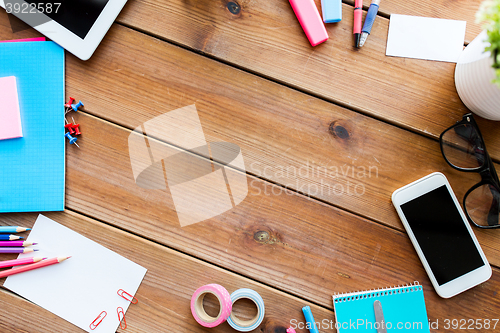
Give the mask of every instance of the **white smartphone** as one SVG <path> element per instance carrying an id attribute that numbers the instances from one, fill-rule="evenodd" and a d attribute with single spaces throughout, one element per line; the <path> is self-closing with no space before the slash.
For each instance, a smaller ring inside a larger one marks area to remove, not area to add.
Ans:
<path id="1" fill-rule="evenodd" d="M 392 194 L 392 201 L 413 245 L 438 295 L 444 298 L 449 298 L 488 280 L 491 276 L 492 270 L 452 189 L 446 177 L 441 173 L 436 172 L 399 189 Z"/>

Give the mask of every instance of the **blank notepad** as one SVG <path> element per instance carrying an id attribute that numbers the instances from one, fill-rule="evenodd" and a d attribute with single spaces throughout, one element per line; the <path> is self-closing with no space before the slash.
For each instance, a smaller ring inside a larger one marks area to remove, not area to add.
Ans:
<path id="1" fill-rule="evenodd" d="M 19 106 L 17 87 L 17 82 L 14 76 L 8 77 L 0 77 L 0 140 L 10 139 L 22 137 L 22 130 Z"/>
<path id="2" fill-rule="evenodd" d="M 388 332 L 430 332 L 429 327 L 422 286 L 417 284 L 407 286 L 344 294 L 336 295 L 333 296 L 333 301 L 336 319 L 336 324 L 339 333 L 351 332 L 364 333 L 372 333 L 377 332 L 374 308 L 374 301 L 379 300 L 381 303 L 385 322 L 384 326 Z"/>
<path id="3" fill-rule="evenodd" d="M 64 211 L 65 165 L 64 110 L 64 49 L 52 42 L 23 42 L 19 43 L 0 43 L 0 77 L 16 76 L 23 131 L 23 138 L 0 141 L 0 212 Z"/>

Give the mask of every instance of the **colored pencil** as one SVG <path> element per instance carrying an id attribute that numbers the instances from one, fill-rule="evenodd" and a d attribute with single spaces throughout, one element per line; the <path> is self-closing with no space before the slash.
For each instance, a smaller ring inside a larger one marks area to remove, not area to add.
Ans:
<path id="1" fill-rule="evenodd" d="M 31 230 L 30 228 L 26 228 L 14 226 L 0 226 L 0 233 L 15 233 L 27 231 Z"/>
<path id="2" fill-rule="evenodd" d="M 1 241 L 5 241 L 10 240 L 8 241 L 23 239 L 23 237 L 12 235 L 4 235 L 0 234 L 0 239 Z"/>
<path id="3" fill-rule="evenodd" d="M 31 248 L 17 247 L 3 247 L 5 248 L 0 248 L 0 253 L 27 253 L 35 251 L 39 251 Z"/>
<path id="4" fill-rule="evenodd" d="M 71 257 L 58 257 L 56 258 L 46 259 L 33 264 L 17 267 L 0 272 L 0 278 L 1 278 L 28 271 L 44 267 L 55 264 L 57 264 Z"/>
<path id="5" fill-rule="evenodd" d="M 29 258 L 17 259 L 13 260 L 1 261 L 0 264 L 0 268 L 4 268 L 9 267 L 21 265 L 30 264 L 38 262 L 47 258 L 37 257 L 31 257 Z"/>
<path id="6" fill-rule="evenodd" d="M 24 241 L 0 241 L 0 247 L 13 247 L 11 246 L 20 247 L 24 247 L 34 245 L 38 244 L 37 243 Z"/>

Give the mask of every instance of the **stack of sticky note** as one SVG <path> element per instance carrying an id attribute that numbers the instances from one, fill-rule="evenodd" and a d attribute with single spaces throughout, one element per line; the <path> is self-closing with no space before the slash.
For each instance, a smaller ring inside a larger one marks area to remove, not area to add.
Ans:
<path id="1" fill-rule="evenodd" d="M 64 110 L 64 50 L 54 42 L 38 41 L 0 43 L 0 213 L 9 212 L 57 211 L 64 209 L 65 163 Z"/>
<path id="2" fill-rule="evenodd" d="M 22 137 L 22 130 L 17 87 L 17 82 L 14 76 L 8 77 L 0 77 L 0 140 L 10 139 Z"/>

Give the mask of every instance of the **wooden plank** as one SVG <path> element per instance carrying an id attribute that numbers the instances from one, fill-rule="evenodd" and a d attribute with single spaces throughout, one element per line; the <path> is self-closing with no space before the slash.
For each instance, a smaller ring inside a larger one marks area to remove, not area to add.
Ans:
<path id="1" fill-rule="evenodd" d="M 331 293 L 419 280 L 424 282 L 430 318 L 445 318 L 448 313 L 475 319 L 478 313 L 470 309 L 482 308 L 484 300 L 490 301 L 485 308 L 484 317 L 492 317 L 496 299 L 492 296 L 498 290 L 496 276 L 487 283 L 450 301 L 441 300 L 433 292 L 408 240 L 404 234 L 301 196 L 277 191 L 278 195 L 264 195 L 272 192 L 273 186 L 251 177 L 251 193 L 245 202 L 229 213 L 187 228 L 179 228 L 175 214 L 169 206 L 167 193 L 145 191 L 135 186 L 128 160 L 127 131 L 82 114 L 77 119 L 85 129 L 81 150 L 71 149 L 68 161 L 68 205 L 72 208 L 132 231 L 235 271 L 331 308 Z M 321 136 L 304 136 L 306 140 L 292 137 L 289 133 L 290 119 L 295 120 L 298 135 L 325 128 L 326 142 L 331 142 L 328 130 L 333 115 L 344 121 L 344 129 L 351 125 L 359 135 L 328 149 L 329 155 L 334 156 L 353 151 L 348 157 L 364 156 L 364 144 L 375 141 L 383 147 L 398 147 L 403 149 L 390 153 L 384 148 L 377 157 L 391 156 L 384 160 L 393 170 L 384 181 L 401 182 L 423 170 L 419 168 L 394 168 L 395 161 L 402 156 L 411 162 L 420 157 L 437 162 L 438 151 L 428 149 L 436 143 L 331 105 L 325 110 L 326 103 L 275 85 L 196 57 L 191 58 L 187 52 L 115 27 L 109 35 L 125 46 L 111 49 L 119 58 L 103 54 L 84 64 L 72 65 L 74 58 L 68 58 L 68 77 L 73 80 L 69 88 L 74 97 L 85 96 L 92 100 L 88 108 L 109 118 L 123 117 L 118 121 L 138 124 L 173 108 L 189 104 L 196 93 L 209 97 L 205 105 L 215 105 L 202 113 L 202 124 L 207 124 L 210 137 L 224 139 L 223 129 L 244 130 L 235 138 L 238 144 L 241 137 L 252 138 L 245 147 L 265 147 L 259 142 L 268 140 L 269 146 L 280 148 L 279 139 L 297 148 L 303 158 L 307 154 L 321 155 L 311 137 L 320 142 Z M 171 87 L 175 99 L 172 105 L 153 102 L 169 85 L 165 85 L 164 77 L 192 79 L 191 72 L 200 75 L 199 81 L 186 82 Z M 233 121 L 222 127 L 203 119 L 211 112 L 215 119 L 229 119 L 223 115 L 242 109 L 252 116 L 260 115 L 266 121 L 249 122 L 236 112 Z M 124 76 L 115 81 L 111 75 L 99 76 L 92 66 L 98 66 L 102 72 L 126 64 Z M 261 97 L 257 109 L 252 104 L 225 97 L 227 93 L 243 96 L 250 94 Z M 151 56 L 148 65 L 134 63 L 143 53 Z M 274 133 L 269 127 L 259 128 L 271 121 L 280 132 Z M 212 84 L 212 75 L 220 82 L 229 82 L 234 86 Z M 285 101 L 282 107 L 275 108 L 276 95 Z M 372 204 L 377 199 L 364 197 L 360 200 Z M 132 86 L 121 84 L 127 76 Z M 131 99 L 125 104 L 117 104 L 126 97 Z M 89 76 L 94 78 L 92 87 L 87 81 Z M 186 65 L 178 72 L 171 69 Z M 306 148 L 295 143 L 307 142 Z M 222 99 L 215 93 L 222 91 Z"/>
<path id="2" fill-rule="evenodd" d="M 68 57 L 67 76 L 68 95 L 84 100 L 89 111 L 133 129 L 151 118 L 182 106 L 196 103 L 206 136 L 209 141 L 225 141 L 237 143 L 242 148 L 248 172 L 307 194 L 361 215 L 403 230 L 402 226 L 390 201 L 390 195 L 395 189 L 434 171 L 445 172 L 460 199 L 479 179 L 477 175 L 455 172 L 443 161 L 438 145 L 434 141 L 412 134 L 344 109 L 241 72 L 121 27 L 114 27 L 99 52 L 88 62 L 83 63 L 73 57 Z M 489 231 L 476 230 L 480 240 L 494 265 L 500 264 L 498 235 Z M 134 61 L 144 53 L 154 55 L 147 64 L 139 65 Z M 89 130 L 96 136 L 101 135 L 99 123 L 92 122 Z M 126 154 L 127 147 L 122 145 L 119 149 Z M 123 177 L 131 177 L 128 169 Z M 116 54 L 126 55 L 117 59 Z"/>
<path id="3" fill-rule="evenodd" d="M 438 18 L 466 21 L 467 25 L 465 39 L 467 43 L 473 40 L 482 30 L 480 23 L 476 23 L 475 15 L 480 5 L 481 0 L 462 1 L 441 1 L 405 2 L 394 0 L 383 0 L 380 5 L 379 14 L 385 15 L 396 14 L 411 15 Z M 372 1 L 364 0 L 364 5 L 366 11 Z M 354 1 L 348 0 L 344 2 L 354 6 Z"/>
<path id="4" fill-rule="evenodd" d="M 320 199 L 361 215 L 403 230 L 401 223 L 390 201 L 391 192 L 434 171 L 441 171 L 447 175 L 460 199 L 473 184 L 479 181 L 479 176 L 455 171 L 445 163 L 436 142 L 380 122 L 220 64 L 189 52 L 120 27 L 114 27 L 100 52 L 89 62 L 82 63 L 71 56 L 68 60 L 67 91 L 69 96 L 80 98 L 85 101 L 87 109 L 98 116 L 132 128 L 168 111 L 195 103 L 208 141 L 224 141 L 237 143 L 242 149 L 248 172 Z M 500 245 L 497 233 L 477 230 L 480 239 L 495 264 L 500 264 L 498 252 Z M 147 64 L 136 64 L 142 53 L 153 55 Z M 117 59 L 116 54 L 127 54 Z M 128 149 L 121 145 L 120 150 Z"/>
<path id="5" fill-rule="evenodd" d="M 477 176 L 453 171 L 445 164 L 435 142 L 397 129 L 354 113 L 243 73 L 120 27 L 114 27 L 100 52 L 90 61 L 83 63 L 70 56 L 68 62 L 68 94 L 83 99 L 88 109 L 100 116 L 133 128 L 163 112 L 196 102 L 206 136 L 211 141 L 228 141 L 237 143 L 243 150 L 249 172 L 297 190 L 312 194 L 321 199 L 402 230 L 401 225 L 389 200 L 392 191 L 433 171 L 445 171 L 460 198 L 476 180 Z M 495 233 L 478 231 L 482 244 L 496 254 L 498 241 Z M 146 65 L 138 67 L 135 62 L 143 52 L 157 55 Z M 372 174 L 358 178 L 358 172 L 363 167 L 367 170 L 376 166 Z M 294 167 L 297 174 L 283 175 L 282 169 L 290 166 Z M 365 192 L 361 197 L 353 192 L 356 185 L 363 185 Z M 316 183 L 322 185 L 320 192 L 311 193 Z M 337 195 L 327 190 L 345 188 Z M 126 57 L 116 58 L 114 54 L 130 54 Z M 306 177 L 300 176 L 298 172 L 306 172 Z M 348 137 L 341 138 L 346 129 Z M 133 87 L 123 82 L 134 82 Z M 492 261 L 498 263 L 494 253 Z M 426 161 L 417 165 L 414 161 Z M 139 67 L 140 73 L 134 72 Z"/>
<path id="6" fill-rule="evenodd" d="M 206 329 L 198 324 L 191 315 L 190 306 L 191 296 L 198 287 L 210 283 L 222 284 L 229 292 L 242 288 L 249 288 L 258 292 L 263 298 L 266 308 L 265 320 L 259 329 L 263 332 L 283 332 L 289 326 L 292 319 L 302 320 L 301 306 L 310 305 L 317 318 L 334 320 L 334 314 L 330 311 L 245 278 L 182 254 L 110 226 L 68 211 L 64 213 L 51 213 L 45 215 L 148 269 L 147 273 L 136 295 L 140 302 L 130 306 L 126 314 L 127 328 L 117 332 L 168 332 L 174 330 L 178 332 L 206 332 Z M 17 332 L 21 329 L 28 332 L 71 332 L 80 331 L 74 326 L 38 306 L 1 290 L 0 295 L 0 329 L 4 332 Z M 2 217 L 2 224 L 32 226 L 38 214 L 9 214 Z M 235 307 L 235 314 L 241 318 L 249 319 L 255 311 L 253 306 L 238 303 Z M 235 332 L 226 322 L 210 331 L 216 332 Z M 217 306 L 213 299 L 209 299 L 205 307 L 213 311 Z"/>
<path id="7" fill-rule="evenodd" d="M 5 333 L 16 332 L 29 332 L 31 333 L 48 332 L 51 327 L 53 332 L 75 332 L 76 327 L 68 322 L 45 310 L 30 302 L 3 289 L 0 289 L 0 306 L 2 310 L 0 313 L 0 330 Z"/>
<path id="8" fill-rule="evenodd" d="M 227 9 L 233 1 L 221 1 L 201 0 L 192 2 L 163 0 L 158 1 L 142 0 L 128 3 L 119 18 L 119 22 L 175 42 L 256 73 L 356 110 L 435 138 L 447 127 L 468 111 L 460 100 L 454 85 L 454 72 L 455 64 L 385 56 L 389 20 L 378 16 L 369 39 L 363 49 L 357 50 L 353 47 L 352 27 L 353 7 L 343 4 L 343 20 L 337 24 L 329 24 L 327 29 L 331 37 L 327 42 L 314 48 L 310 46 L 290 6 L 288 1 L 239 1 L 241 10 L 236 16 Z M 429 16 L 440 16 L 446 12 L 448 16 L 468 19 L 469 39 L 476 35 L 480 29 L 471 21 L 479 1 L 447 1 L 409 2 L 384 0 L 381 5 L 388 11 Z M 500 161 L 500 124 L 481 120 L 480 124 L 489 149 Z"/>
<path id="9" fill-rule="evenodd" d="M 264 283 L 327 307 L 332 308 L 330 296 L 333 292 L 405 283 L 417 280 L 422 282 L 425 288 L 431 318 L 445 318 L 450 312 L 465 317 L 475 316 L 478 308 L 484 309 L 483 317 L 491 316 L 490 309 L 496 308 L 499 300 L 491 295 L 497 288 L 497 276 L 472 292 L 464 294 L 450 302 L 441 299 L 435 294 L 407 236 L 403 233 L 360 218 L 346 212 L 293 193 L 287 193 L 254 177 L 249 177 L 249 193 L 246 199 L 230 211 L 205 221 L 185 227 L 180 227 L 169 191 L 145 190 L 135 185 L 129 163 L 127 148 L 129 132 L 80 113 L 77 120 L 85 131 L 81 140 L 81 149 L 68 149 L 67 204 L 70 208 L 138 234 L 144 235 L 153 240 Z M 484 308 L 476 302 L 493 302 Z M 485 249 L 490 257 L 494 253 L 486 244 Z"/>

